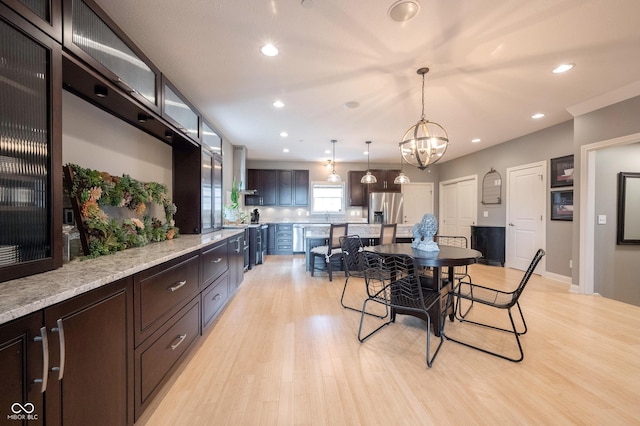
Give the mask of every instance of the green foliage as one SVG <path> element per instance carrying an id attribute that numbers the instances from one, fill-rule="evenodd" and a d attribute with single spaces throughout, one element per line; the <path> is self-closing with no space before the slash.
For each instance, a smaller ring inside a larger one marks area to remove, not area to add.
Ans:
<path id="1" fill-rule="evenodd" d="M 69 190 L 70 197 L 76 200 L 83 216 L 78 223 L 85 233 L 89 242 L 90 253 L 87 257 L 95 257 L 116 252 L 127 248 L 144 246 L 152 241 L 164 241 L 178 236 L 178 230 L 174 225 L 173 217 L 178 209 L 168 196 L 166 186 L 156 182 L 140 182 L 125 174 L 120 177 L 112 176 L 106 173 L 84 168 L 74 164 L 67 164 L 73 177 Z M 110 218 L 98 207 L 106 205 L 127 208 L 136 212 L 137 218 L 123 220 L 122 222 Z M 164 207 L 166 223 L 145 214 L 146 203 L 154 202 Z"/>

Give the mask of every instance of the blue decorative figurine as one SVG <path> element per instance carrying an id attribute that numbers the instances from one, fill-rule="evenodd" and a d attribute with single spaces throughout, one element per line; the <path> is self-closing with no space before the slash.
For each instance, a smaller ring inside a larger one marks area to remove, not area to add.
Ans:
<path id="1" fill-rule="evenodd" d="M 437 232 L 438 226 L 437 219 L 432 214 L 428 213 L 423 216 L 423 217 L 420 223 L 415 224 L 412 229 L 413 237 L 412 247 L 424 251 L 439 251 L 438 245 L 433 241 L 433 237 Z"/>

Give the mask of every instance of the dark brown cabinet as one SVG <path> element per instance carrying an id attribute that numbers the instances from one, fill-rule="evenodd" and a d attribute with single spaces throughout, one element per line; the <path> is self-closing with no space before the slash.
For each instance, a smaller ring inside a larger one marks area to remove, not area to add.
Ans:
<path id="1" fill-rule="evenodd" d="M 247 189 L 256 190 L 255 194 L 245 196 L 245 204 L 248 206 L 273 206 L 277 204 L 278 189 L 277 184 L 278 170 L 249 169 L 247 172 Z"/>
<path id="2" fill-rule="evenodd" d="M 13 321 L 0 327 L 0 374 L 3 384 L 0 393 L 0 419 L 12 421 L 16 424 L 44 425 L 44 400 L 42 391 L 43 365 L 43 358 L 49 355 L 43 351 L 43 343 L 40 330 L 43 326 L 43 317 L 41 311 Z M 33 416 L 27 421 L 18 421 L 20 417 L 29 415 Z M 43 335 L 47 338 L 47 331 L 44 327 Z M 21 407 L 14 406 L 17 402 Z"/>
<path id="3" fill-rule="evenodd" d="M 64 47 L 75 56 L 91 66 L 131 97 L 149 108 L 157 114 L 161 113 L 160 97 L 159 93 L 161 72 L 154 65 L 143 53 L 96 4 L 93 0 L 64 0 L 64 30 L 63 39 Z"/>
<path id="4" fill-rule="evenodd" d="M 3 2 L 39 28 L 41 30 L 60 43 L 62 42 L 62 17 L 61 2 L 56 0 L 3 0 Z"/>
<path id="5" fill-rule="evenodd" d="M 290 224 L 270 224 L 268 230 L 268 254 L 283 255 L 289 255 L 293 254 L 293 225 L 289 223 Z"/>
<path id="6" fill-rule="evenodd" d="M 483 255 L 479 262 L 482 263 L 504 266 L 505 260 L 505 227 L 483 226 L 471 226 L 471 248 L 480 251 Z"/>
<path id="7" fill-rule="evenodd" d="M 4 383 L 0 392 L 0 411 L 3 419 L 8 419 L 7 415 L 20 414 L 36 416 L 18 424 L 75 425 L 85 424 L 106 425 L 133 425 L 133 377 L 130 373 L 133 367 L 133 304 L 131 278 L 127 278 L 104 286 L 12 322 L 0 328 L 0 371 Z M 22 407 L 11 408 L 17 401 Z"/>
<path id="8" fill-rule="evenodd" d="M 249 169 L 247 173 L 247 189 L 256 190 L 255 195 L 245 195 L 245 205 L 252 206 L 309 206 L 309 170 L 282 170 L 260 169 Z"/>
<path id="9" fill-rule="evenodd" d="M 371 172 L 377 179 L 377 183 L 367 184 L 360 183 L 361 178 L 365 175 L 366 171 L 349 171 L 348 175 L 349 195 L 349 206 L 354 207 L 368 207 L 369 192 L 401 192 L 401 185 L 392 183 L 399 174 L 400 170 L 376 170 L 372 169 Z"/>
<path id="10" fill-rule="evenodd" d="M 4 84 L 0 84 L 0 139 L 10 141 L 0 146 L 0 249 L 0 282 L 57 268 L 62 265 L 62 236 L 60 231 L 62 224 L 61 111 L 61 49 L 59 44 L 36 28 L 4 4 L 0 3 L 0 79 Z"/>
<path id="11" fill-rule="evenodd" d="M 44 310 L 44 318 L 49 340 L 49 382 L 46 389 L 46 425 L 117 425 L 133 424 L 133 377 L 130 373 L 133 367 L 133 303 L 131 277 L 102 287 L 51 307 Z"/>
<path id="12" fill-rule="evenodd" d="M 277 202 L 279 206 L 309 206 L 309 174 L 308 170 L 279 170 L 277 186 L 278 190 L 278 198 Z"/>
<path id="13" fill-rule="evenodd" d="M 244 234 L 240 234 L 240 235 L 233 237 L 228 240 L 227 248 L 229 269 L 229 283 L 230 293 L 233 293 L 242 282 L 244 277 Z"/>

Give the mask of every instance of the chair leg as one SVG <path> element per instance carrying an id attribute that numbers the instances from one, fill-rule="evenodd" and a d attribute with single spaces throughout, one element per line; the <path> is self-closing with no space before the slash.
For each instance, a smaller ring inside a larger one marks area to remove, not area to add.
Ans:
<path id="1" fill-rule="evenodd" d="M 331 283 L 332 281 L 332 262 L 330 257 L 328 261 L 329 262 L 326 262 L 328 270 L 329 280 Z"/>
<path id="2" fill-rule="evenodd" d="M 311 274 L 312 278 L 314 276 L 315 266 L 315 261 L 316 257 L 315 254 L 312 254 L 311 257 L 312 257 Z"/>
<path id="3" fill-rule="evenodd" d="M 491 351 L 450 337 L 451 336 L 443 335 L 446 339 L 480 351 L 512 362 L 519 362 L 523 360 L 524 355 L 519 336 L 525 334 L 527 331 L 527 327 L 519 303 L 516 303 L 522 321 L 524 326 L 524 331 L 518 331 L 512 315 L 511 308 L 507 309 L 509 318 L 512 326 L 511 330 L 490 325 L 476 322 L 465 319 L 461 322 L 466 322 L 484 327 L 506 332 L 513 334 L 515 338 L 519 352 L 519 357 L 510 357 L 503 354 Z"/>
<path id="4" fill-rule="evenodd" d="M 465 317 L 467 316 L 474 304 L 473 297 L 473 287 L 470 288 L 470 292 L 471 298 L 469 306 L 463 314 L 462 311 L 462 299 L 465 299 L 459 296 L 463 282 L 459 280 L 457 288 L 458 292 L 458 295 L 455 294 L 455 289 L 452 290 L 453 295 L 456 297 L 454 309 L 454 313 L 455 317 L 460 321 L 464 321 Z"/>
<path id="5" fill-rule="evenodd" d="M 434 356 L 430 356 L 430 346 L 431 324 L 431 319 L 429 314 L 427 312 L 427 333 L 426 350 L 425 348 L 426 354 L 426 361 L 428 368 L 431 368 L 438 354 L 438 353 L 442 346 L 444 341 L 444 321 L 442 322 L 443 326 L 440 333 L 439 339 L 440 341 L 433 355 Z"/>
<path id="6" fill-rule="evenodd" d="M 363 342 L 375 333 L 392 322 L 391 320 L 385 322 L 362 338 L 362 332 L 365 315 L 367 314 L 366 310 L 366 306 L 369 301 L 376 301 L 368 298 L 363 302 L 363 307 L 361 313 L 361 317 L 360 324 L 358 332 L 358 339 L 361 343 Z"/>
<path id="7" fill-rule="evenodd" d="M 340 301 L 341 304 L 344 308 L 352 310 L 358 312 L 363 313 L 360 309 L 349 306 L 344 303 L 344 298 L 346 291 L 347 286 L 350 276 L 347 274 L 344 285 Z M 388 310 L 389 310 L 388 306 L 385 305 L 385 309 L 386 313 L 382 316 L 367 312 L 364 312 L 365 314 L 376 317 L 382 319 L 384 319 L 388 314 Z"/>

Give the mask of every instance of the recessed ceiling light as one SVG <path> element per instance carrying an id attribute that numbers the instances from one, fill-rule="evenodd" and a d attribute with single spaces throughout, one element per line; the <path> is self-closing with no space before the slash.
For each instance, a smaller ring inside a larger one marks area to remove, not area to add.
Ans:
<path id="1" fill-rule="evenodd" d="M 388 10 L 388 14 L 391 19 L 397 22 L 404 22 L 409 20 L 416 16 L 419 11 L 420 6 L 417 0 L 399 0 L 392 4 Z"/>
<path id="2" fill-rule="evenodd" d="M 285 153 L 288 153 L 289 151 L 289 149 L 288 148 L 284 148 L 282 151 Z"/>
<path id="3" fill-rule="evenodd" d="M 553 69 L 553 73 L 557 74 L 566 72 L 572 69 L 575 65 L 570 63 L 568 64 L 562 64 Z"/>
<path id="4" fill-rule="evenodd" d="M 475 138 L 470 141 L 473 143 L 477 143 L 481 142 L 481 139 L 479 138 Z"/>
<path id="5" fill-rule="evenodd" d="M 270 43 L 265 45 L 261 48 L 261 52 L 266 56 L 270 56 L 270 57 L 278 55 L 278 49 L 272 44 Z"/>
<path id="6" fill-rule="evenodd" d="M 531 116 L 532 119 L 540 119 L 546 116 L 545 115 L 544 113 L 537 113 Z"/>
<path id="7" fill-rule="evenodd" d="M 281 108 L 284 107 L 284 103 L 280 100 L 275 100 L 272 105 L 277 108 Z"/>
<path id="8" fill-rule="evenodd" d="M 324 153 L 327 154 L 331 154 L 331 150 L 325 150 Z"/>
<path id="9" fill-rule="evenodd" d="M 280 134 L 281 137 L 288 137 L 288 133 L 286 131 L 282 131 Z"/>
<path id="10" fill-rule="evenodd" d="M 359 107 L 359 103 L 355 101 L 351 101 L 344 103 L 344 105 L 343 105 L 345 109 L 353 109 Z"/>

